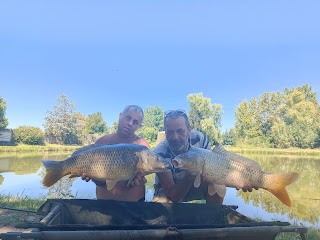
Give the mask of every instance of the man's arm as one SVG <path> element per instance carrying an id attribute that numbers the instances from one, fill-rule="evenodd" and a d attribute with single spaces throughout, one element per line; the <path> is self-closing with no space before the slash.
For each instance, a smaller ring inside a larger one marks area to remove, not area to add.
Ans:
<path id="1" fill-rule="evenodd" d="M 178 202 L 182 200 L 185 196 L 189 190 L 193 183 L 195 179 L 195 177 L 187 173 L 186 173 L 185 177 L 175 183 L 173 180 L 173 176 L 171 172 L 172 171 L 168 172 L 157 173 L 161 186 L 164 188 L 166 195 L 172 202 Z"/>

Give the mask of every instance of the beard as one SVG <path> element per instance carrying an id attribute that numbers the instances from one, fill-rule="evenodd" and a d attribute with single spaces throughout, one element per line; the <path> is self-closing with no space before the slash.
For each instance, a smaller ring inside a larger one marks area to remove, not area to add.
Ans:
<path id="1" fill-rule="evenodd" d="M 180 152 L 184 150 L 187 144 L 187 142 L 179 140 L 177 140 L 169 142 L 169 145 L 172 150 L 172 151 L 176 152 Z"/>

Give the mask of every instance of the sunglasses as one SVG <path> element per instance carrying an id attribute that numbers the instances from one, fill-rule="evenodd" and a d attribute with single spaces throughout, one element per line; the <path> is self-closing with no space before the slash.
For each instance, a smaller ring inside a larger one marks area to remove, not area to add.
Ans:
<path id="1" fill-rule="evenodd" d="M 164 112 L 165 117 L 169 116 L 174 113 L 181 116 L 186 115 L 186 111 L 182 109 L 179 109 L 175 110 L 168 110 Z"/>

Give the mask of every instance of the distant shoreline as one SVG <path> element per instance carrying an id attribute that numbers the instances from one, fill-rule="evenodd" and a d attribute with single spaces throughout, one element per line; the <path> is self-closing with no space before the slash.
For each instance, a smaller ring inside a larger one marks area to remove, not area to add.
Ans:
<path id="1" fill-rule="evenodd" d="M 237 147 L 229 146 L 225 148 L 228 149 L 226 150 L 240 154 L 267 154 L 286 155 L 294 155 L 313 156 L 319 156 L 320 158 L 320 150 L 319 148 L 315 149 L 305 149 L 291 148 L 285 149 L 269 148 L 251 147 L 253 148 L 247 147 Z"/>
<path id="2" fill-rule="evenodd" d="M 28 145 L 8 146 L 0 146 L 0 153 L 25 153 L 30 152 L 35 153 L 54 152 L 72 152 L 82 147 L 83 146 L 73 145 L 61 145 L 53 144 L 49 144 L 47 145 Z"/>
<path id="3" fill-rule="evenodd" d="M 65 145 L 50 144 L 46 145 L 29 145 L 7 146 L 0 146 L 0 154 L 7 153 L 52 153 L 69 153 L 74 151 L 84 146 L 74 145 Z M 240 154 L 271 154 L 292 155 L 315 156 L 320 156 L 320 149 L 302 149 L 294 148 L 282 149 L 270 148 L 248 147 L 249 146 L 244 147 L 224 146 L 229 151 L 234 152 Z"/>

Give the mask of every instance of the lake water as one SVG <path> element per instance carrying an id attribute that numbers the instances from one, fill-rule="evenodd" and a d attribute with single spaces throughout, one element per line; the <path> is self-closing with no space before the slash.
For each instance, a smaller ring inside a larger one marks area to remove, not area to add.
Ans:
<path id="1" fill-rule="evenodd" d="M 320 228 L 320 158 L 296 156 L 272 155 L 242 155 L 255 160 L 259 163 L 264 171 L 269 172 L 296 172 L 300 174 L 298 181 L 287 187 L 292 204 L 291 208 L 287 207 L 269 192 L 263 189 L 255 190 L 251 193 L 245 193 L 229 187 L 223 204 L 227 205 L 234 205 L 238 206 L 238 211 L 249 217 L 266 221 L 286 221 L 296 225 L 303 225 L 309 227 Z M 91 182 L 87 182 L 83 181 L 79 178 L 71 178 L 65 177 L 48 189 L 41 184 L 45 171 L 41 161 L 43 159 L 58 160 L 64 160 L 69 155 L 51 155 L 13 154 L 0 154 L 0 195 L 9 195 L 22 197 L 26 196 L 32 198 L 44 197 L 51 198 L 78 198 L 95 199 L 95 184 Z M 151 201 L 153 193 L 153 176 L 149 176 L 148 179 L 146 195 L 146 201 Z"/>

